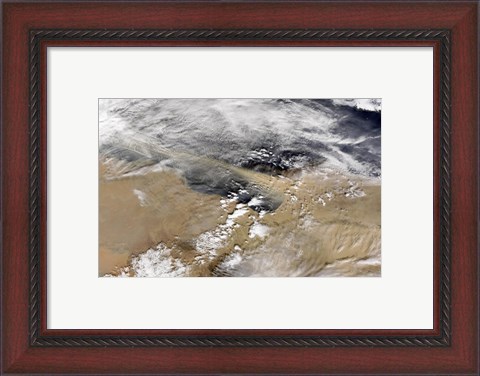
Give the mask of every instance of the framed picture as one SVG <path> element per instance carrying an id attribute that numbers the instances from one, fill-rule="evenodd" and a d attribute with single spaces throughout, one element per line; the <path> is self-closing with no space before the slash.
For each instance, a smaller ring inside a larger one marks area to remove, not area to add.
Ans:
<path id="1" fill-rule="evenodd" d="M 478 73 L 478 2 L 351 3 L 309 2 L 109 2 L 2 2 L 3 41 L 2 100 L 2 374 L 229 374 L 400 374 L 478 374 Z"/>

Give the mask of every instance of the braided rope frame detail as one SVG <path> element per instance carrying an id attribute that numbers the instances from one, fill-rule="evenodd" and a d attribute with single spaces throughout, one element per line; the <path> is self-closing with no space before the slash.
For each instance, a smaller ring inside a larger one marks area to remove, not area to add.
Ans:
<path id="1" fill-rule="evenodd" d="M 29 194 L 29 268 L 30 272 L 29 309 L 29 329 L 30 345 L 37 347 L 93 347 L 116 346 L 139 347 L 192 347 L 231 346 L 240 347 L 402 347 L 428 347 L 449 346 L 451 331 L 450 324 L 451 288 L 450 274 L 451 254 L 450 231 L 450 133 L 451 129 L 450 110 L 450 69 L 451 65 L 450 34 L 449 30 L 64 30 L 53 29 L 49 30 L 31 30 L 29 44 L 30 108 L 29 129 L 30 133 Z M 194 41 L 233 40 L 253 41 L 258 40 L 284 41 L 327 40 L 364 41 L 372 40 L 389 41 L 421 41 L 440 41 L 440 153 L 440 210 L 439 214 L 440 228 L 440 334 L 436 336 L 399 335 L 395 336 L 376 335 L 358 336 L 339 335 L 319 336 L 306 335 L 272 336 L 218 336 L 199 335 L 193 336 L 178 335 L 174 336 L 101 336 L 97 335 L 85 336 L 40 336 L 41 262 L 40 252 L 41 248 L 41 181 L 47 177 L 41 177 L 41 154 L 40 43 L 45 40 L 134 41 Z"/>

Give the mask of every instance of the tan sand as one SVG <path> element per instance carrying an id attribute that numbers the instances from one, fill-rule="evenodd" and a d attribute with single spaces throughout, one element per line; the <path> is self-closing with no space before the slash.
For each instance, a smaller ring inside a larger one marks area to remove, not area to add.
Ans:
<path id="1" fill-rule="evenodd" d="M 241 226 L 235 230 L 228 244 L 218 252 L 218 258 L 211 263 L 211 272 L 234 250 L 235 244 L 242 249 L 242 255 L 250 258 L 240 266 L 239 275 L 262 276 L 306 276 L 319 275 L 324 267 L 339 260 L 346 260 L 337 266 L 343 270 L 342 275 L 380 275 L 380 250 L 381 242 L 380 219 L 380 186 L 367 181 L 348 179 L 340 175 L 324 177 L 314 174 L 302 176 L 298 181 L 287 179 L 278 179 L 274 185 L 274 189 L 283 191 L 285 195 L 284 203 L 274 212 L 267 214 L 262 219 L 251 209 L 247 217 L 253 217 L 261 224 L 268 226 L 269 234 L 264 240 L 257 237 L 252 239 L 248 235 L 248 230 L 253 220 L 243 219 Z M 378 263 L 364 265 L 360 268 L 351 268 L 357 260 L 377 258 Z M 356 194 L 365 194 L 360 197 L 352 197 Z"/>
<path id="2" fill-rule="evenodd" d="M 219 204 L 220 197 L 213 195 L 204 195 L 193 191 L 186 186 L 183 180 L 172 171 L 154 172 L 143 175 L 136 175 L 115 179 L 110 175 L 106 177 L 107 166 L 101 165 L 99 187 L 99 275 L 113 271 L 112 266 L 121 267 L 126 265 L 129 256 L 143 251 L 161 242 L 170 245 L 175 241 L 180 243 L 184 240 L 193 238 L 213 227 L 220 221 L 223 212 Z M 139 195 L 145 197 L 143 202 Z M 134 190 L 138 191 L 137 195 Z"/>
<path id="3" fill-rule="evenodd" d="M 380 182 L 344 176 L 333 171 L 323 174 L 308 172 L 297 173 L 287 177 L 273 177 L 263 174 L 233 167 L 240 174 L 283 199 L 283 203 L 277 210 L 262 217 L 252 209 L 236 220 L 236 225 L 222 245 L 216 249 L 214 255 L 199 254 L 194 244 L 200 234 L 217 229 L 234 209 L 234 201 L 224 210 L 220 204 L 221 196 L 201 194 L 190 189 L 181 177 L 171 170 L 147 172 L 143 175 L 123 175 L 145 166 L 123 164 L 116 161 L 102 161 L 100 172 L 100 234 L 99 275 L 110 273 L 116 274 L 123 267 L 130 263 L 130 257 L 162 243 L 171 249 L 171 257 L 188 266 L 187 276 L 232 275 L 223 265 L 229 256 L 239 252 L 243 260 L 233 275 L 268 276 L 313 276 L 320 275 L 333 276 L 380 275 L 380 249 L 381 243 L 380 220 Z M 268 226 L 268 236 L 264 238 L 248 236 L 253 223 Z"/>

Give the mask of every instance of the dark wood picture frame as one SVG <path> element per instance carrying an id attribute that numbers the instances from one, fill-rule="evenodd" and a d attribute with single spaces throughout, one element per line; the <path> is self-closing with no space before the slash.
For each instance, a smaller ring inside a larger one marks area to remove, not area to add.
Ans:
<path id="1" fill-rule="evenodd" d="M 479 374 L 478 242 L 478 85 L 477 54 L 478 2 L 472 2 L 351 2 L 214 3 L 210 2 L 80 2 L 3 2 L 2 111 L 2 338 L 2 373 L 86 374 L 235 373 L 313 373 L 317 374 L 358 373 L 362 374 L 395 373 Z M 433 46 L 434 53 L 434 330 L 50 330 L 46 324 L 46 243 L 46 50 L 48 46 Z"/>

